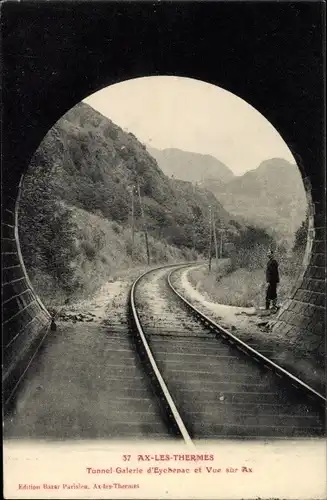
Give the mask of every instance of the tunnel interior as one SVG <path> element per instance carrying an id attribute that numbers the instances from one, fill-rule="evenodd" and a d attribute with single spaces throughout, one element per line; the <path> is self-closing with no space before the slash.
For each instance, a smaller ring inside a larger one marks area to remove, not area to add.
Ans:
<path id="1" fill-rule="evenodd" d="M 269 37 L 258 56 L 258 64 L 248 68 L 247 79 L 238 78 L 239 71 L 245 70 L 241 58 L 230 57 L 223 50 L 219 54 L 222 63 L 216 68 L 205 55 L 208 43 L 231 43 L 225 30 L 220 33 L 215 25 L 210 23 L 209 37 L 192 44 L 197 28 L 195 20 L 202 7 L 193 5 L 186 16 L 172 5 L 161 6 L 161 12 L 167 15 L 164 28 L 151 6 L 117 6 L 115 12 L 110 14 L 110 28 L 117 37 L 108 37 L 108 6 L 100 4 L 91 12 L 81 4 L 79 20 L 60 4 L 46 6 L 39 12 L 32 6 L 27 5 L 15 19 L 15 5 L 6 4 L 4 31 L 7 40 L 4 49 L 4 59 L 7 70 L 4 77 L 4 102 L 3 121 L 6 132 L 3 144 L 2 214 L 3 328 L 4 363 L 3 388 L 6 399 L 15 388 L 17 381 L 28 365 L 31 355 L 49 327 L 51 317 L 29 281 L 20 248 L 18 228 L 19 201 L 23 178 L 32 156 L 46 133 L 61 116 L 86 96 L 106 86 L 128 79 L 159 74 L 177 74 L 215 84 L 236 94 L 259 110 L 281 134 L 293 153 L 301 172 L 308 199 L 309 211 L 309 231 L 303 269 L 291 294 L 278 315 L 273 328 L 296 341 L 310 342 L 317 356 L 323 356 L 325 348 L 325 216 L 323 153 L 323 105 L 322 65 L 314 64 L 309 57 L 319 41 L 310 30 L 301 37 L 301 54 L 308 54 L 308 66 L 304 71 L 294 54 L 299 52 L 299 41 L 295 27 L 284 34 L 288 36 L 288 48 L 282 52 L 277 66 L 269 69 L 265 63 L 267 53 L 274 51 L 274 40 Z M 161 35 L 160 42 L 152 50 L 151 58 L 142 45 L 151 47 L 151 36 L 158 28 Z M 139 16 L 140 10 L 149 15 L 148 28 L 137 31 L 136 26 L 143 21 Z M 125 43 L 124 36 L 116 33 L 128 33 L 136 43 L 129 44 L 129 50 L 121 50 Z M 306 14 L 319 23 L 316 9 L 307 7 Z M 220 8 L 221 18 L 235 14 L 225 5 Z M 231 53 L 243 51 L 238 38 L 231 48 Z M 252 7 L 244 9 L 244 15 L 251 25 Z M 263 40 L 264 32 L 255 24 L 256 36 Z M 270 15 L 278 15 L 278 6 L 270 5 Z M 77 51 L 82 38 L 85 50 Z M 295 74 L 297 86 L 289 85 Z M 194 50 L 189 53 L 185 39 Z M 120 18 L 116 13 L 120 10 L 125 15 Z M 47 44 L 39 44 L 40 36 Z M 57 17 L 53 23 L 54 9 Z"/>

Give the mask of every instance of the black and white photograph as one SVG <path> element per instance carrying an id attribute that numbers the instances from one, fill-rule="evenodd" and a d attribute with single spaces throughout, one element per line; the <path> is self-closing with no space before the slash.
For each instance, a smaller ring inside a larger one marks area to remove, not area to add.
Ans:
<path id="1" fill-rule="evenodd" d="M 4 479 L 10 474 L 9 498 L 323 498 L 326 426 L 325 305 L 325 220 L 323 160 L 313 168 L 312 163 L 324 150 L 313 152 L 314 135 L 323 139 L 323 127 L 312 130 L 318 119 L 301 123 L 309 144 L 295 142 L 268 119 L 270 115 L 231 86 L 200 76 L 200 72 L 152 71 L 111 79 L 98 76 L 114 70 L 102 62 L 97 76 L 78 53 L 78 71 L 72 53 L 65 66 L 65 45 L 57 63 L 48 60 L 38 76 L 38 53 L 25 48 L 28 71 L 34 70 L 30 98 L 23 68 L 6 77 L 15 59 L 6 49 L 16 44 L 4 44 L 4 124 L 19 123 L 18 133 L 4 129 L 2 232 L 3 429 L 5 454 Z M 128 16 L 124 2 L 101 2 L 90 17 L 92 37 L 96 35 L 97 16 L 104 7 L 118 20 Z M 51 42 L 51 26 L 35 17 L 35 27 L 54 53 L 63 41 Z M 143 16 L 164 9 L 165 2 L 146 5 L 136 1 L 129 6 Z M 87 1 L 74 6 L 81 12 L 80 31 L 72 25 L 71 39 L 86 28 Z M 9 103 L 9 82 L 15 82 L 27 95 Z M 275 485 L 276 475 L 284 473 L 286 466 L 299 472 Z M 50 1 L 44 12 L 61 14 L 62 4 Z M 3 22 L 2 32 L 6 35 L 12 22 L 9 8 Z M 96 457 L 96 451 L 117 453 L 115 460 Z M 182 25 L 194 4 L 185 5 L 184 15 L 175 19 Z M 27 4 L 34 17 L 36 5 L 42 15 L 41 1 Z M 69 95 L 66 85 L 74 90 L 74 98 L 60 102 L 61 95 Z M 26 37 L 22 15 L 17 32 Z M 52 86 L 43 79 L 43 72 L 53 76 Z M 293 110 L 279 107 L 282 117 Z M 286 489 L 296 480 L 295 493 Z M 83 442 L 88 459 L 81 459 Z M 90 75 L 80 84 L 77 75 Z M 156 484 L 151 496 L 148 481 Z M 320 20 L 319 8 L 311 16 Z M 297 84 L 282 74 L 290 86 Z M 186 484 L 179 491 L 178 480 Z M 85 57 L 92 60 L 92 50 Z"/>

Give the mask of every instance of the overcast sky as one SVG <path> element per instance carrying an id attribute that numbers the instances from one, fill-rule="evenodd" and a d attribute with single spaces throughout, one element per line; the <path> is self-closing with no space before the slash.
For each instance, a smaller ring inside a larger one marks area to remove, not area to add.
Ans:
<path id="1" fill-rule="evenodd" d="M 237 175 L 258 167 L 262 161 L 276 157 L 283 158 L 295 164 L 294 158 L 282 138 L 269 122 L 257 111 L 243 100 L 231 93 L 218 87 L 196 80 L 180 77 L 161 76 L 133 79 L 107 87 L 83 100 L 125 130 L 132 133 L 142 142 L 158 149 L 177 148 L 187 151 L 213 155 L 225 164 Z"/>

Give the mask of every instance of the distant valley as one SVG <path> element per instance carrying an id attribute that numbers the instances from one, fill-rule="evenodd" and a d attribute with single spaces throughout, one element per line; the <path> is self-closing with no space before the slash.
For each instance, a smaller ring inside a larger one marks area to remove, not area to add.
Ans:
<path id="1" fill-rule="evenodd" d="M 246 172 L 243 176 L 235 177 L 232 181 L 217 189 L 211 189 L 227 211 L 236 215 L 241 216 L 259 226 L 278 234 L 280 238 L 284 238 L 289 244 L 293 243 L 294 234 L 305 218 L 307 203 L 305 191 L 300 173 L 297 166 L 282 159 L 276 158 L 262 162 L 257 169 Z"/>
<path id="2" fill-rule="evenodd" d="M 157 150 L 152 148 L 148 148 L 149 152 L 157 161 L 159 166 L 166 174 L 179 179 L 191 181 L 214 193 L 227 212 L 247 222 L 263 228 L 276 235 L 279 240 L 285 240 L 290 247 L 293 243 L 295 233 L 305 218 L 307 204 L 305 192 L 300 173 L 297 166 L 281 158 L 275 158 L 264 161 L 257 167 L 241 176 L 235 176 L 228 167 L 212 156 L 186 152 L 176 149 Z"/>

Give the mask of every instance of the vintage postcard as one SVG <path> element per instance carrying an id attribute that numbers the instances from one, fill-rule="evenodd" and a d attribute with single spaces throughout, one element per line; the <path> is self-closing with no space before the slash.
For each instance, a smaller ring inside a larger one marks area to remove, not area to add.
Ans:
<path id="1" fill-rule="evenodd" d="M 324 97 L 323 31 L 325 7 L 322 2 L 103 2 L 7 1 L 1 6 L 2 122 L 2 294 L 4 498 L 9 499 L 305 499 L 326 499 L 325 249 Z"/>

